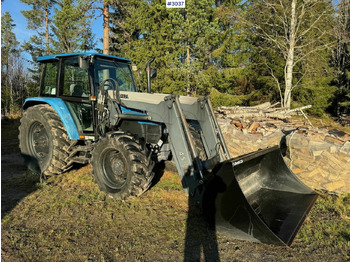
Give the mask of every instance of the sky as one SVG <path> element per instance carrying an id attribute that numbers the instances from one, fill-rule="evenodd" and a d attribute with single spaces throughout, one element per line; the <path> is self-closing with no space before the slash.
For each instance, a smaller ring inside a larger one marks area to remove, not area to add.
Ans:
<path id="1" fill-rule="evenodd" d="M 15 26 L 14 31 L 16 35 L 17 40 L 22 44 L 24 41 L 28 41 L 29 39 L 36 32 L 31 30 L 27 29 L 27 23 L 25 17 L 21 14 L 20 10 L 30 10 L 30 6 L 21 2 L 18 0 L 6 0 L 1 3 L 1 15 L 7 11 L 9 11 L 11 16 L 14 21 Z M 102 39 L 103 33 L 102 26 L 103 24 L 102 17 L 98 17 L 94 22 L 92 26 L 92 30 L 95 35 L 95 39 Z M 102 42 L 98 41 L 97 42 L 96 48 L 102 49 Z M 32 59 L 30 55 L 26 53 L 23 53 L 24 57 L 28 59 Z"/>

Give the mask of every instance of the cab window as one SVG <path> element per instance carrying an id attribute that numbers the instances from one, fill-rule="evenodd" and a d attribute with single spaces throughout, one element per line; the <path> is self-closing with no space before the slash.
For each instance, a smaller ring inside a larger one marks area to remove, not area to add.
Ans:
<path id="1" fill-rule="evenodd" d="M 88 74 L 88 70 L 79 67 L 78 58 L 72 58 L 64 60 L 62 64 L 63 84 L 62 96 L 81 97 L 89 97 L 90 95 L 89 81 Z"/>
<path id="2" fill-rule="evenodd" d="M 56 62 L 54 63 L 45 63 L 43 66 L 43 80 L 42 84 L 41 95 L 56 95 L 57 85 L 57 67 L 58 63 Z"/>
<path id="3" fill-rule="evenodd" d="M 120 62 L 103 60 L 101 59 L 96 59 L 94 65 L 95 70 L 94 77 L 94 81 L 95 91 L 97 95 L 98 93 L 99 87 L 104 80 L 111 78 L 117 81 L 120 91 L 131 91 L 135 92 L 136 90 L 135 84 L 129 64 Z M 109 83 L 107 83 L 109 89 L 114 89 L 115 87 Z"/>

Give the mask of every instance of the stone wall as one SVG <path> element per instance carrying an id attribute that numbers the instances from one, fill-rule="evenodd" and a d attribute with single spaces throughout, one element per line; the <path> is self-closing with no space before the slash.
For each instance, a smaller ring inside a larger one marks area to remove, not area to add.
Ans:
<path id="1" fill-rule="evenodd" d="M 240 129 L 228 119 L 217 119 L 224 135 L 231 157 L 234 157 L 268 147 L 276 145 L 280 145 L 282 139 L 286 139 L 287 149 L 287 154 L 285 158 L 286 163 L 303 182 L 311 188 L 325 190 L 342 194 L 346 193 L 350 193 L 350 138 L 348 134 L 343 140 L 326 132 L 308 131 L 292 128 L 282 131 L 282 127 L 276 127 L 274 130 L 267 132 L 265 136 L 260 133 L 250 133 L 245 129 Z M 260 127 L 265 124 L 259 123 Z"/>

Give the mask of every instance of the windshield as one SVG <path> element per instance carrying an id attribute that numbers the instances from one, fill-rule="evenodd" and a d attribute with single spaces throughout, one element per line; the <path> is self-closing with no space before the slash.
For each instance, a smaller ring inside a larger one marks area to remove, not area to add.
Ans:
<path id="1" fill-rule="evenodd" d="M 114 61 L 110 61 L 98 59 L 96 59 L 94 63 L 94 68 L 95 72 L 94 73 L 95 77 L 94 78 L 95 94 L 98 94 L 98 90 L 101 83 L 105 80 L 109 78 L 116 80 L 119 86 L 119 91 L 131 91 L 135 92 L 136 89 L 133 78 L 132 73 L 128 64 Z M 112 88 L 112 84 L 111 86 L 110 88 Z"/>

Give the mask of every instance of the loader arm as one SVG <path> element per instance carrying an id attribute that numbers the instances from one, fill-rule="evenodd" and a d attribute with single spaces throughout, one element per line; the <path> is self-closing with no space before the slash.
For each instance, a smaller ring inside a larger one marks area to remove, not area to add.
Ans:
<path id="1" fill-rule="evenodd" d="M 231 160 L 224 139 L 208 98 L 197 98 L 174 95 L 154 94 L 142 94 L 127 92 L 121 92 L 123 106 L 145 111 L 150 121 L 164 123 L 168 129 L 172 152 L 183 186 L 192 198 L 200 204 L 204 214 L 210 223 L 215 224 L 216 230 L 228 236 L 240 239 L 273 244 L 290 246 L 307 215 L 317 198 L 317 194 L 301 182 L 288 167 L 284 161 L 278 146 L 261 150 Z M 208 159 L 214 165 L 213 169 L 208 170 L 206 164 L 200 161 L 189 131 L 187 120 L 195 120 L 199 122 L 201 129 L 201 136 Z"/>
<path id="2" fill-rule="evenodd" d="M 171 149 L 178 171 L 181 181 L 186 192 L 200 201 L 201 195 L 196 189 L 203 183 L 204 175 L 203 177 L 204 168 L 195 149 L 195 145 L 192 140 L 188 125 L 186 120 L 197 120 L 201 127 L 202 140 L 210 166 L 214 166 L 219 162 L 229 159 L 229 154 L 220 129 L 218 125 L 211 106 L 209 98 L 198 98 L 175 95 L 157 94 L 150 94 L 130 92 L 121 92 L 120 93 L 122 104 L 126 107 L 140 110 L 146 112 L 150 120 L 156 122 L 164 123 L 169 134 Z M 111 97 L 112 93 L 108 95 Z"/>

